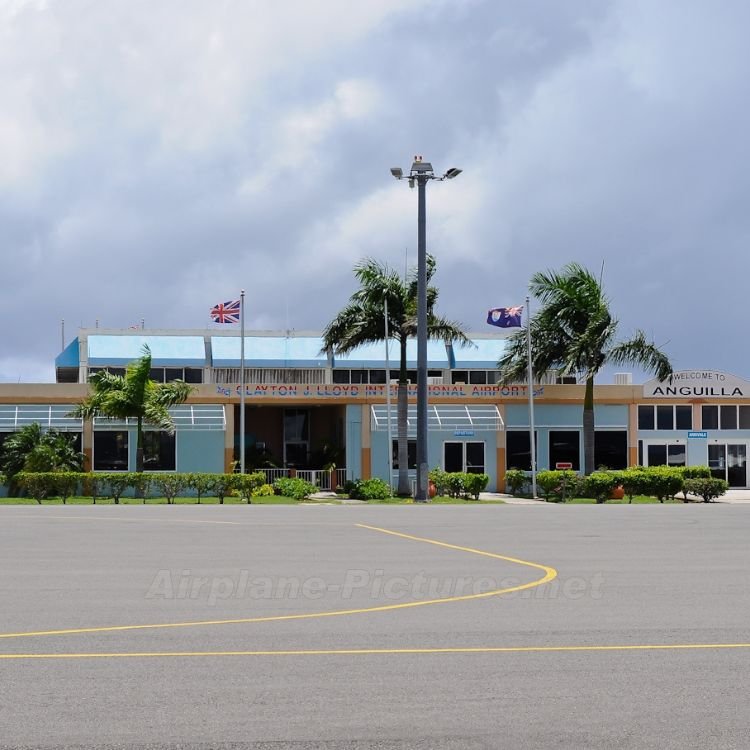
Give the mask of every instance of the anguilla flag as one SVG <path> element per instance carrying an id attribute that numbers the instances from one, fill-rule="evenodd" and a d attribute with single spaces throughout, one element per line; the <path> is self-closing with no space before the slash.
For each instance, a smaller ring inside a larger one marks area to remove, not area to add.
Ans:
<path id="1" fill-rule="evenodd" d="M 214 322 L 223 324 L 230 323 L 236 323 L 240 321 L 241 304 L 240 300 L 219 303 L 210 310 L 210 315 Z"/>
<path id="2" fill-rule="evenodd" d="M 487 316 L 487 323 L 501 328 L 522 327 L 521 319 L 523 310 L 523 306 L 514 306 L 512 307 L 504 307 L 489 309 Z"/>

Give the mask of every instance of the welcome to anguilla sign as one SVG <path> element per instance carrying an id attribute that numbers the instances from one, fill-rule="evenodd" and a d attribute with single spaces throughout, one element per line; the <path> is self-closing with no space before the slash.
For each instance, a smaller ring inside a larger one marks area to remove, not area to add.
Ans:
<path id="1" fill-rule="evenodd" d="M 643 385 L 643 396 L 649 398 L 653 397 L 736 398 L 750 396 L 750 383 L 733 375 L 716 371 L 706 370 L 686 370 L 673 373 L 672 381 L 665 381 L 651 380 Z"/>

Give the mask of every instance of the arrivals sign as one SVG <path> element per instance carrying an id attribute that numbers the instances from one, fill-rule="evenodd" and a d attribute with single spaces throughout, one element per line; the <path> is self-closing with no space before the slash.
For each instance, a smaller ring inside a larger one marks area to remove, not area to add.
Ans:
<path id="1" fill-rule="evenodd" d="M 647 398 L 658 397 L 672 398 L 676 397 L 701 398 L 737 398 L 750 396 L 750 383 L 733 375 L 711 370 L 684 370 L 673 373 L 671 381 L 664 381 L 652 380 L 643 385 L 643 396 Z"/>

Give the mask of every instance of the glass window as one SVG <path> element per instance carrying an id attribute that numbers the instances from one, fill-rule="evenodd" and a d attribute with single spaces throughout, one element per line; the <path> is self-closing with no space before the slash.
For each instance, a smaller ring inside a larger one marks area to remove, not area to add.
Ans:
<path id="1" fill-rule="evenodd" d="M 333 370 L 333 384 L 348 384 L 350 381 L 350 370 Z"/>
<path id="2" fill-rule="evenodd" d="M 667 445 L 648 445 L 647 450 L 648 462 L 648 466 L 657 466 L 666 465 L 667 461 Z"/>
<path id="3" fill-rule="evenodd" d="M 486 371 L 469 371 L 469 384 L 486 384 L 487 380 L 487 375 Z"/>
<path id="4" fill-rule="evenodd" d="M 410 438 L 407 442 L 408 464 L 408 469 L 416 469 L 416 440 Z M 394 470 L 399 469 L 398 456 L 398 441 L 393 439 L 392 446 L 392 465 Z"/>
<path id="5" fill-rule="evenodd" d="M 594 463 L 596 468 L 605 467 L 608 469 L 625 469 L 628 464 L 627 439 L 627 431 L 603 431 L 595 431 L 594 450 Z"/>
<path id="6" fill-rule="evenodd" d="M 460 383 L 468 383 L 468 371 L 460 371 L 454 370 L 451 374 L 451 381 L 453 384 Z"/>
<path id="7" fill-rule="evenodd" d="M 176 380 L 184 380 L 184 373 L 182 368 L 165 368 L 164 372 L 165 374 L 165 382 L 173 382 Z"/>
<path id="8" fill-rule="evenodd" d="M 677 430 L 692 430 L 692 406 L 688 405 L 678 405 L 675 407 L 676 427 Z"/>
<path id="9" fill-rule="evenodd" d="M 149 374 L 149 378 L 157 382 L 164 382 L 164 368 L 152 368 Z"/>
<path id="10" fill-rule="evenodd" d="M 491 370 L 493 371 L 488 371 L 487 376 L 487 380 L 488 384 L 495 384 L 499 382 L 501 373 L 496 370 Z"/>
<path id="11" fill-rule="evenodd" d="M 350 382 L 354 384 L 364 384 L 368 382 L 368 370 L 351 370 L 351 378 Z"/>
<path id="12" fill-rule="evenodd" d="M 176 435 L 161 431 L 144 431 L 143 436 L 144 462 L 144 469 L 148 471 L 175 471 L 176 467 Z"/>
<path id="13" fill-rule="evenodd" d="M 466 458 L 466 464 L 465 471 L 468 473 L 484 473 L 485 452 L 484 451 L 485 446 L 483 442 L 468 442 L 465 444 Z"/>
<path id="14" fill-rule="evenodd" d="M 383 370 L 369 370 L 369 382 L 372 384 L 386 384 L 386 372 L 383 368 Z M 393 370 L 391 370 L 391 377 L 393 374 Z"/>
<path id="15" fill-rule="evenodd" d="M 654 430 L 654 407 L 651 405 L 638 405 L 638 430 Z"/>
<path id="16" fill-rule="evenodd" d="M 720 408 L 720 428 L 723 430 L 730 430 L 737 429 L 737 410 L 735 405 L 730 405 L 724 406 L 723 404 Z"/>
<path id="17" fill-rule="evenodd" d="M 203 382 L 203 372 L 202 368 L 185 368 L 184 373 L 184 378 L 185 382 L 193 384 L 199 384 Z"/>
<path id="18" fill-rule="evenodd" d="M 428 377 L 433 377 L 437 378 L 438 377 L 442 378 L 443 376 L 443 371 L 441 370 L 428 370 Z"/>
<path id="19" fill-rule="evenodd" d="M 463 457 L 463 443 L 457 442 L 444 442 L 444 471 L 449 472 L 464 472 Z"/>
<path id="20" fill-rule="evenodd" d="M 309 440 L 309 430 L 308 411 L 304 409 L 286 409 L 284 413 L 284 438 L 285 442 L 303 442 Z"/>
<path id="21" fill-rule="evenodd" d="M 558 463 L 568 463 L 572 464 L 572 469 L 577 471 L 580 467 L 580 446 L 579 431 L 549 431 L 549 467 L 554 470 Z"/>
<path id="22" fill-rule="evenodd" d="M 531 455 L 529 435 L 529 431 L 511 430 L 506 433 L 506 469 L 518 469 L 526 471 L 531 471 Z"/>
<path id="23" fill-rule="evenodd" d="M 705 430 L 718 429 L 718 406 L 712 405 L 702 405 L 702 429 Z"/>
<path id="24" fill-rule="evenodd" d="M 670 466 L 686 466 L 686 445 L 678 444 L 667 446 L 667 464 Z"/>
<path id="25" fill-rule="evenodd" d="M 739 429 L 750 429 L 750 406 L 742 405 L 738 407 L 739 409 Z"/>
<path id="26" fill-rule="evenodd" d="M 128 471 L 128 431 L 94 431 L 93 457 L 94 471 Z"/>
<path id="27" fill-rule="evenodd" d="M 657 430 L 674 430 L 674 408 L 672 405 L 666 406 L 658 405 L 656 408 Z"/>
<path id="28" fill-rule="evenodd" d="M 639 467 L 644 465 L 643 460 L 643 441 L 639 439 L 638 444 L 638 463 Z"/>
<path id="29" fill-rule="evenodd" d="M 416 385 L 418 381 L 417 378 L 417 371 L 415 370 L 411 370 L 407 371 L 407 380 L 409 380 L 412 385 Z"/>

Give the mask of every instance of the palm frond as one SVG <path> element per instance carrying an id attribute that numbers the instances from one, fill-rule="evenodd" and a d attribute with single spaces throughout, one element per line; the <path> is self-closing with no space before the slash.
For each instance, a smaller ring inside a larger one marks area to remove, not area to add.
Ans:
<path id="1" fill-rule="evenodd" d="M 673 369 L 668 357 L 654 344 L 646 340 L 646 334 L 641 330 L 637 330 L 632 339 L 619 343 L 611 348 L 607 353 L 608 361 L 616 365 L 622 365 L 633 364 L 655 375 L 658 380 L 663 381 L 669 379 L 673 373 Z"/>

